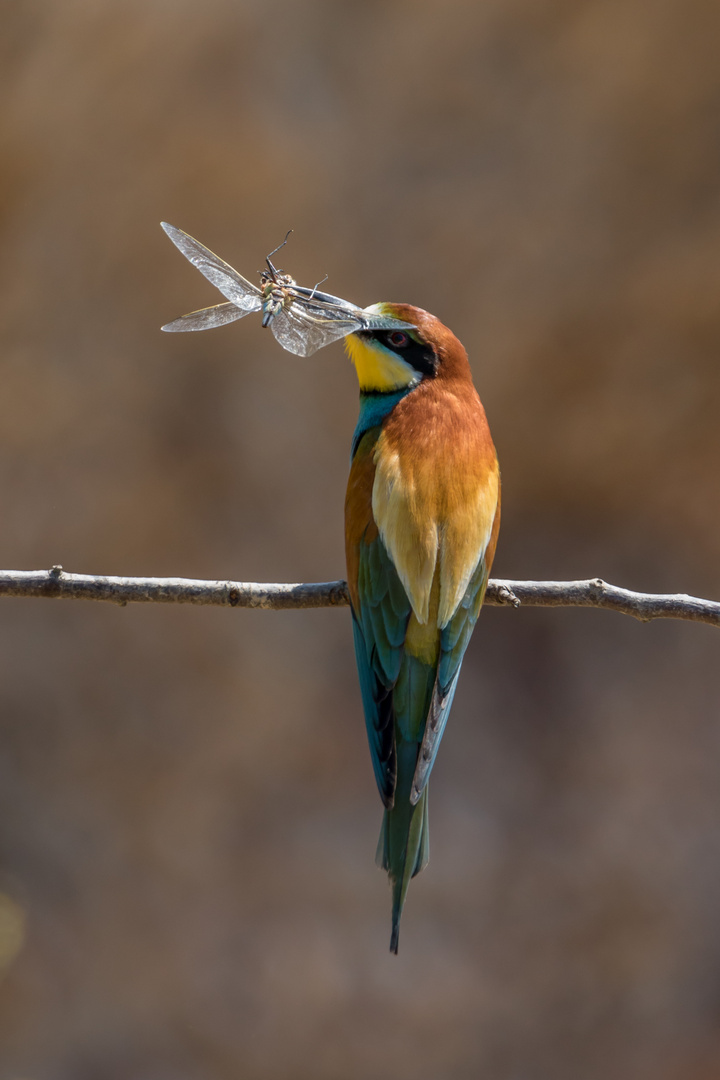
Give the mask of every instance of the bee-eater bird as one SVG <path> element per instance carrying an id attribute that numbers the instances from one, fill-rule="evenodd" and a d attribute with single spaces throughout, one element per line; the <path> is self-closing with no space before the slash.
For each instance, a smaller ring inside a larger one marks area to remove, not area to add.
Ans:
<path id="1" fill-rule="evenodd" d="M 388 873 L 392 890 L 391 952 L 398 952 L 399 923 L 411 878 L 428 864 L 428 781 L 453 700 L 462 661 L 482 603 L 495 550 L 500 520 L 500 477 L 496 453 L 481 401 L 474 387 L 466 351 L 458 339 L 435 316 L 406 304 L 381 304 L 365 310 L 410 324 L 407 329 L 365 330 L 346 336 L 346 347 L 358 374 L 361 410 L 354 436 L 346 502 L 346 558 L 356 657 L 375 778 L 386 809 L 375 859 Z"/>
<path id="2" fill-rule="evenodd" d="M 302 287 L 268 262 L 259 289 L 190 235 L 166 223 L 162 227 L 181 252 L 222 292 L 229 302 L 192 312 L 162 327 L 170 331 L 206 330 L 263 310 L 263 322 L 287 350 L 304 357 L 344 335 L 360 384 L 360 414 L 354 437 L 346 501 L 346 556 L 356 654 L 366 723 L 376 781 L 386 809 L 376 859 L 388 873 L 393 888 L 391 950 L 397 954 L 400 919 L 410 880 L 428 863 L 428 781 L 453 700 L 461 664 L 483 600 L 496 545 L 500 518 L 500 480 L 497 458 L 482 405 L 474 387 L 466 352 L 456 337 L 431 314 L 409 305 L 380 304 L 362 309 L 335 296 Z"/>

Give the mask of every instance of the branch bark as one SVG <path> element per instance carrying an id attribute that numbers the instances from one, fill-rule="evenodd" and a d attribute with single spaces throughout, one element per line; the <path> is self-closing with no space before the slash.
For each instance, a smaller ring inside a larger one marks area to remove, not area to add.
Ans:
<path id="1" fill-rule="evenodd" d="M 346 606 L 350 603 L 345 581 L 296 584 L 269 584 L 178 578 L 100 576 L 65 573 L 59 565 L 47 571 L 0 571 L 0 596 L 82 599 L 112 602 L 121 605 L 138 602 L 181 603 L 279 610 Z M 595 578 L 585 580 L 561 582 L 542 582 L 493 579 L 488 583 L 485 604 L 490 606 L 583 607 L 603 608 L 624 613 L 642 621 L 663 618 L 685 619 L 720 626 L 720 603 L 683 594 L 647 594 L 621 588 Z"/>

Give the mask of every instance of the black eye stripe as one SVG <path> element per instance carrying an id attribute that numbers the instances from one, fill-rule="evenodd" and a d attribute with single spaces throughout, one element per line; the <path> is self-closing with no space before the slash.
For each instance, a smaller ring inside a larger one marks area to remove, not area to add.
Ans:
<path id="1" fill-rule="evenodd" d="M 394 330 L 396 331 L 379 331 L 372 335 L 405 362 L 409 364 L 424 376 L 433 376 L 437 373 L 438 358 L 432 347 L 417 341 L 407 332 Z M 402 342 L 394 340 L 402 337 Z"/>

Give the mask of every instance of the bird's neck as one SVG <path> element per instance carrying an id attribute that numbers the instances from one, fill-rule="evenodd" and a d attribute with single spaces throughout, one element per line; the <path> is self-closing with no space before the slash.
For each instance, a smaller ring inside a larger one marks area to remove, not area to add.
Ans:
<path id="1" fill-rule="evenodd" d="M 384 419 L 394 408 L 413 388 L 408 387 L 392 392 L 360 392 L 360 408 L 358 420 L 353 437 L 351 456 L 351 460 L 363 436 L 368 430 L 380 425 Z"/>

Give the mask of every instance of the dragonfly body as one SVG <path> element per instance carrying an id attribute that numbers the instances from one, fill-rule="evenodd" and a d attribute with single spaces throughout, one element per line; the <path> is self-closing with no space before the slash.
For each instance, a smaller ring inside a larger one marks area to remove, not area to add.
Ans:
<path id="1" fill-rule="evenodd" d="M 272 321 L 283 309 L 288 308 L 293 304 L 295 297 L 293 288 L 296 284 L 295 280 L 289 275 L 283 273 L 263 271 L 261 275 L 262 310 L 262 327 L 269 327 Z"/>

